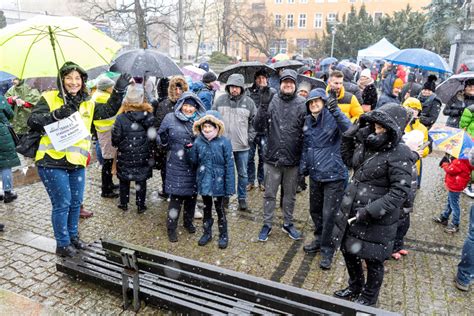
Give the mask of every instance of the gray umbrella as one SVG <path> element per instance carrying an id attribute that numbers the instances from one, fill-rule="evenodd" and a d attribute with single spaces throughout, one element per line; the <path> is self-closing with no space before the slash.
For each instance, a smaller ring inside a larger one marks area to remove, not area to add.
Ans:
<path id="1" fill-rule="evenodd" d="M 135 77 L 154 76 L 158 78 L 162 78 L 177 75 L 184 75 L 180 69 L 172 59 L 165 55 L 156 51 L 149 49 L 136 49 L 134 50 L 126 51 L 115 59 L 110 69 L 110 71 L 122 73 L 128 73 Z"/>
<path id="2" fill-rule="evenodd" d="M 237 73 L 243 75 L 245 79 L 245 83 L 253 83 L 255 78 L 254 79 L 256 71 L 265 70 L 269 76 L 275 74 L 275 70 L 263 63 L 256 61 L 251 62 L 241 62 L 237 64 L 231 65 L 223 69 L 223 70 L 218 77 L 218 81 L 226 83 L 230 75 Z"/>
<path id="3" fill-rule="evenodd" d="M 474 71 L 467 71 L 469 72 L 464 72 L 450 77 L 439 85 L 436 89 L 436 93 L 443 103 L 448 103 L 450 99 L 460 91 L 464 89 L 464 82 L 469 79 L 474 79 Z"/>
<path id="4" fill-rule="evenodd" d="M 311 86 L 311 90 L 318 88 L 326 89 L 326 84 L 323 80 L 307 76 L 300 74 L 298 74 L 297 79 L 298 84 L 302 82 L 308 82 Z"/>
<path id="5" fill-rule="evenodd" d="M 303 63 L 297 60 L 285 60 L 274 63 L 272 66 L 275 70 L 278 70 L 282 68 L 289 69 L 293 69 L 295 70 L 299 68 L 304 65 Z"/>

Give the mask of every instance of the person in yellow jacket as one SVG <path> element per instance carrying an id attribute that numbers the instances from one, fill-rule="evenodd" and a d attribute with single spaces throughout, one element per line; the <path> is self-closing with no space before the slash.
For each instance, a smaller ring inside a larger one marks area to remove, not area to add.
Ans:
<path id="1" fill-rule="evenodd" d="M 328 95 L 333 94 L 337 95 L 338 103 L 339 107 L 344 114 L 350 119 L 352 123 L 359 119 L 360 115 L 364 113 L 363 109 L 357 99 L 352 93 L 345 91 L 343 84 L 344 74 L 340 71 L 336 70 L 331 73 L 328 81 L 328 85 L 326 91 Z"/>
<path id="2" fill-rule="evenodd" d="M 405 133 L 408 133 L 414 130 L 418 130 L 422 132 L 424 136 L 423 141 L 424 146 L 418 151 L 420 158 L 416 163 L 418 178 L 418 188 L 420 187 L 421 183 L 422 167 L 422 163 L 421 159 L 425 157 L 429 154 L 429 147 L 426 145 L 429 140 L 428 135 L 428 129 L 419 121 L 419 116 L 422 110 L 422 104 L 418 99 L 413 97 L 409 97 L 403 102 L 403 106 L 407 108 L 412 110 L 413 116 L 409 123 L 407 124 L 405 129 Z"/>
<path id="3" fill-rule="evenodd" d="M 80 207 L 82 202 L 85 185 L 85 169 L 89 155 L 91 140 L 89 136 L 62 150 L 55 149 L 49 136 L 45 133 L 41 138 L 34 162 L 38 168 L 38 173 L 46 189 L 52 204 L 52 224 L 57 245 L 56 254 L 60 256 L 73 256 L 77 254 L 77 250 L 84 249 L 85 245 L 79 238 L 78 230 Z M 87 73 L 79 66 L 71 62 L 66 62 L 59 71 L 58 78 L 58 87 L 63 87 L 63 89 L 44 92 L 34 108 L 28 121 L 28 125 L 32 131 L 44 133 L 44 127 L 50 124 L 69 117 L 78 111 L 86 128 L 90 132 L 92 121 L 108 118 L 115 115 L 119 109 L 127 87 L 131 80 L 131 76 L 123 73 L 116 83 L 114 91 L 108 101 L 103 104 L 97 104 L 91 100 L 86 87 Z"/>
<path id="4" fill-rule="evenodd" d="M 102 184 L 101 187 L 101 196 L 105 198 L 117 198 L 118 194 L 113 191 L 117 188 L 114 184 L 112 179 L 113 177 L 112 172 L 113 162 L 117 152 L 116 148 L 112 146 L 112 130 L 117 114 L 116 112 L 113 116 L 105 119 L 97 120 L 93 121 L 94 126 L 97 133 L 97 138 L 100 148 L 103 160 L 101 175 Z M 97 104 L 105 104 L 111 96 L 115 82 L 111 79 L 107 77 L 103 77 L 96 83 L 96 90 L 92 95 L 91 99 Z"/>

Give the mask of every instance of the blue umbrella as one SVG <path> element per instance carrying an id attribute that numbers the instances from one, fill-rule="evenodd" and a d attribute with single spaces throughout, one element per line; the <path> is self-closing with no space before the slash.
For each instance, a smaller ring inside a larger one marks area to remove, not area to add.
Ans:
<path id="1" fill-rule="evenodd" d="M 333 57 L 328 57 L 324 59 L 320 62 L 320 66 L 324 66 L 332 64 L 337 62 L 338 60 L 337 58 Z"/>
<path id="2" fill-rule="evenodd" d="M 408 49 L 404 49 L 393 53 L 384 58 L 384 59 L 393 63 L 422 69 L 429 71 L 433 71 L 443 73 L 448 72 L 452 72 L 452 70 L 443 58 L 437 54 L 432 52 L 425 49 L 415 48 Z"/>

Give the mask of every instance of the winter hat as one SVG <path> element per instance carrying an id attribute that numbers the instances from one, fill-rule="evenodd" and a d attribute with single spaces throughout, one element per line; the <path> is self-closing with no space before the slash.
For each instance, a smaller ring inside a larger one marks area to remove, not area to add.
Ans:
<path id="1" fill-rule="evenodd" d="M 216 81 L 217 79 L 216 75 L 212 72 L 207 72 L 203 75 L 202 79 L 203 83 L 210 83 Z"/>
<path id="2" fill-rule="evenodd" d="M 371 75 L 371 73 L 370 69 L 364 69 L 360 74 L 361 77 L 365 77 L 369 78 L 373 77 Z"/>
<path id="3" fill-rule="evenodd" d="M 412 97 L 408 97 L 403 103 L 403 106 L 420 111 L 422 110 L 422 105 L 420 101 L 416 98 Z"/>
<path id="4" fill-rule="evenodd" d="M 297 74 L 295 70 L 289 69 L 285 69 L 282 73 L 282 74 L 280 78 L 280 83 L 284 81 L 285 79 L 289 79 L 293 80 L 296 85 L 297 81 Z"/>
<path id="5" fill-rule="evenodd" d="M 431 92 L 435 92 L 436 88 L 436 83 L 437 77 L 434 75 L 429 75 L 426 82 L 424 83 L 423 88 L 423 89 L 427 89 L 433 91 Z"/>
<path id="6" fill-rule="evenodd" d="M 194 98 L 188 98 L 184 100 L 183 104 L 187 104 L 196 108 L 198 108 L 199 105 L 198 104 Z"/>
<path id="7" fill-rule="evenodd" d="M 109 88 L 114 86 L 115 84 L 115 82 L 111 79 L 107 77 L 103 77 L 97 82 L 97 86 L 96 84 L 98 90 L 105 91 Z"/>
<path id="8" fill-rule="evenodd" d="M 209 70 L 209 64 L 206 62 L 204 62 L 198 65 L 200 66 L 198 68 L 205 70 L 207 73 Z"/>
<path id="9" fill-rule="evenodd" d="M 128 88 L 125 96 L 123 102 L 124 103 L 136 104 L 140 104 L 144 102 L 144 90 L 142 85 L 140 84 L 130 84 Z"/>
<path id="10" fill-rule="evenodd" d="M 263 68 L 262 68 L 257 71 L 256 72 L 254 76 L 254 80 L 255 79 L 259 76 L 263 76 L 267 78 L 268 78 L 268 74 L 266 70 Z"/>
<path id="11" fill-rule="evenodd" d="M 297 92 L 302 91 L 302 90 L 305 91 L 309 93 L 311 90 L 311 84 L 306 81 L 302 81 L 298 86 L 298 88 Z"/>
<path id="12" fill-rule="evenodd" d="M 393 88 L 402 88 L 404 84 L 403 83 L 402 79 L 398 78 L 397 77 L 393 84 Z"/>
<path id="13" fill-rule="evenodd" d="M 200 133 L 201 127 L 204 123 L 210 123 L 219 128 L 218 135 L 218 136 L 222 136 L 224 133 L 225 129 L 223 120 L 222 116 L 218 111 L 214 110 L 210 110 L 206 111 L 205 115 L 198 120 L 194 122 L 193 127 L 193 132 L 196 136 Z"/>
<path id="14" fill-rule="evenodd" d="M 312 90 L 311 90 L 309 95 L 306 101 L 306 105 L 309 105 L 309 102 L 316 99 L 321 99 L 325 102 L 326 102 L 328 98 L 327 94 L 325 90 L 321 88 L 317 88 Z"/>

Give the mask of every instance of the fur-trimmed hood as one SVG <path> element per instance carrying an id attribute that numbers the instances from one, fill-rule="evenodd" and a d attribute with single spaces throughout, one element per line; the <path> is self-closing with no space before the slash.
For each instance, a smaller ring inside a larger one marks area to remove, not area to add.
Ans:
<path id="1" fill-rule="evenodd" d="M 179 96 L 177 96 L 175 91 L 178 84 L 182 85 L 183 91 L 184 92 L 189 91 L 189 86 L 186 80 L 183 76 L 173 76 L 170 81 L 169 83 L 168 90 L 168 97 L 171 101 L 175 103 L 179 98 Z"/>
<path id="2" fill-rule="evenodd" d="M 213 110 L 208 110 L 205 115 L 195 122 L 194 121 L 193 129 L 193 133 L 196 135 L 200 134 L 202 125 L 206 122 L 209 121 L 213 122 L 214 124 L 218 126 L 219 130 L 218 132 L 218 136 L 223 136 L 225 131 L 225 127 L 222 118 L 221 114 L 217 111 Z"/>
<path id="3" fill-rule="evenodd" d="M 141 104 L 133 103 L 129 103 L 125 102 L 126 103 L 123 103 L 121 109 L 120 107 L 119 113 L 126 112 L 148 112 L 152 113 L 153 112 L 153 108 L 150 104 L 146 103 L 139 103 Z"/>

